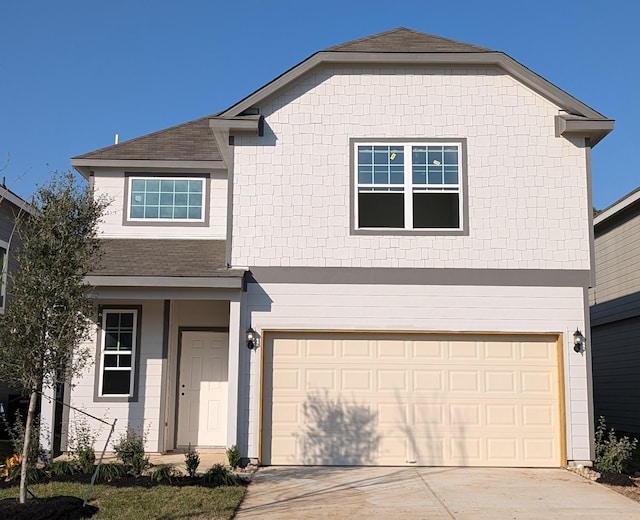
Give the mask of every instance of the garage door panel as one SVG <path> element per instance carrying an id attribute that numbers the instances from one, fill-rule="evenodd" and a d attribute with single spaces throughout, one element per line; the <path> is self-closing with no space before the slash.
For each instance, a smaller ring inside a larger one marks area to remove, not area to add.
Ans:
<path id="1" fill-rule="evenodd" d="M 366 369 L 341 369 L 341 388 L 345 391 L 358 391 L 369 392 L 373 391 L 373 384 L 372 379 L 373 379 L 371 371 Z"/>
<path id="2" fill-rule="evenodd" d="M 448 343 L 449 360 L 463 360 L 466 362 L 477 362 L 481 357 L 481 352 L 478 344 L 474 341 L 457 341 Z"/>
<path id="3" fill-rule="evenodd" d="M 427 369 L 414 368 L 412 372 L 413 374 L 413 390 L 416 392 L 424 392 L 433 393 L 442 392 L 445 390 L 444 383 L 444 375 L 441 369 L 435 369 L 425 370 Z"/>
<path id="4" fill-rule="evenodd" d="M 306 390 L 323 389 L 331 389 L 336 388 L 337 380 L 337 368 L 325 368 L 323 369 L 308 369 L 304 371 L 304 387 Z"/>
<path id="5" fill-rule="evenodd" d="M 394 369 L 388 369 L 382 368 L 377 370 L 377 390 L 382 392 L 389 391 L 400 391 L 404 393 L 408 390 L 408 376 L 407 369 L 402 368 Z"/>
<path id="6" fill-rule="evenodd" d="M 487 458 L 496 461 L 501 461 L 504 465 L 510 461 L 518 460 L 521 461 L 522 459 L 520 444 L 519 439 L 509 438 L 488 438 L 486 444 L 487 454 Z"/>
<path id="7" fill-rule="evenodd" d="M 518 410 L 520 408 L 514 404 L 486 404 L 487 428 L 516 428 L 520 427 Z"/>
<path id="8" fill-rule="evenodd" d="M 448 391 L 453 393 L 457 392 L 466 394 L 469 392 L 478 392 L 480 389 L 479 372 L 475 370 L 462 370 L 455 368 L 457 369 L 450 369 L 448 373 L 449 377 Z"/>
<path id="9" fill-rule="evenodd" d="M 418 428 L 426 426 L 441 427 L 448 423 L 448 414 L 445 414 L 446 407 L 444 403 L 432 402 L 425 403 L 417 403 L 413 404 L 413 416 L 412 424 Z"/>
<path id="10" fill-rule="evenodd" d="M 477 404 L 453 404 L 449 406 L 449 424 L 454 427 L 474 426 L 478 427 L 482 425 L 481 414 L 481 405 L 476 403 Z"/>
<path id="11" fill-rule="evenodd" d="M 474 336 L 462 338 L 453 335 L 323 334 L 281 333 L 265 340 L 263 428 L 263 462 L 269 464 L 473 465 L 492 466 L 558 466 L 560 462 L 560 416 L 556 338 Z"/>
<path id="12" fill-rule="evenodd" d="M 555 380 L 554 375 L 548 371 L 535 370 L 535 371 L 522 370 L 520 375 L 522 392 L 526 394 L 530 397 L 552 397 L 555 393 Z"/>
<path id="13" fill-rule="evenodd" d="M 513 370 L 502 370 L 498 371 L 492 370 L 486 370 L 484 373 L 484 391 L 489 394 L 501 394 L 499 395 L 509 394 L 515 396 L 519 391 L 517 384 L 517 377 Z"/>

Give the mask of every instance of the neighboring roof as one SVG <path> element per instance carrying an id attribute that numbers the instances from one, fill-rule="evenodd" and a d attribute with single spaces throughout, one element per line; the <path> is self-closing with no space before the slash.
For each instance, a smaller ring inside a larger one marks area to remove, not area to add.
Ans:
<path id="1" fill-rule="evenodd" d="M 127 239 L 103 239 L 103 255 L 98 266 L 89 276 L 168 277 L 243 277 L 244 270 L 227 269 L 225 262 L 225 240 Z"/>
<path id="2" fill-rule="evenodd" d="M 7 188 L 3 185 L 0 185 L 0 200 L 5 200 L 11 203 L 19 209 L 33 215 L 34 208 L 27 202 L 19 196 Z"/>
<path id="3" fill-rule="evenodd" d="M 623 197 L 606 208 L 594 218 L 594 227 L 597 228 L 609 223 L 616 217 L 629 212 L 635 209 L 640 211 L 640 186 Z"/>
<path id="4" fill-rule="evenodd" d="M 119 144 L 110 146 L 72 158 L 72 161 L 79 159 L 93 159 L 144 160 L 153 159 L 157 160 L 214 161 L 221 161 L 222 157 L 214 139 L 209 123 L 211 115 L 153 133 L 129 140 Z"/>
<path id="5" fill-rule="evenodd" d="M 334 52 L 417 52 L 421 53 L 442 52 L 493 52 L 492 50 L 477 46 L 445 38 L 412 30 L 402 27 L 376 34 L 327 48 L 325 51 Z"/>

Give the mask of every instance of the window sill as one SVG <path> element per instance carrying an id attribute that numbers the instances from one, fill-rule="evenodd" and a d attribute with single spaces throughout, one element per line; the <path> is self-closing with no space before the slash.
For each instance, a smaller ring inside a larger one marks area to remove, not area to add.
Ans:
<path id="1" fill-rule="evenodd" d="M 352 229 L 350 235 L 369 235 L 392 236 L 468 236 L 469 234 L 468 230 L 462 229 L 429 229 L 413 230 L 389 228 L 366 228 L 362 229 Z"/>

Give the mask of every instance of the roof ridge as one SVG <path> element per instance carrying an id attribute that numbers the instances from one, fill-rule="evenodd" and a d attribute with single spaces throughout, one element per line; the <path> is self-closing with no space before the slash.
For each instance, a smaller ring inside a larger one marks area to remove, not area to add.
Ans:
<path id="1" fill-rule="evenodd" d="M 323 50 L 331 51 L 348 44 L 352 44 L 370 40 L 372 38 L 394 33 L 403 30 L 414 32 L 417 32 L 404 26 L 400 26 L 395 28 L 378 33 L 372 34 L 365 36 L 359 38 L 334 45 Z"/>
<path id="2" fill-rule="evenodd" d="M 436 49 L 430 50 L 412 51 L 408 48 L 401 51 L 390 51 L 386 50 L 381 52 L 471 52 L 497 52 L 491 49 L 445 37 L 419 31 L 402 26 L 399 27 L 339 44 L 323 50 L 327 52 L 340 52 L 346 50 L 353 52 L 373 52 L 368 48 L 356 48 L 359 46 L 365 45 L 369 42 L 378 41 L 382 39 L 399 33 L 421 38 L 426 38 L 442 44 L 446 43 L 455 46 L 467 47 L 464 49 L 454 49 L 440 50 Z M 356 49 L 352 49 L 355 45 Z"/>

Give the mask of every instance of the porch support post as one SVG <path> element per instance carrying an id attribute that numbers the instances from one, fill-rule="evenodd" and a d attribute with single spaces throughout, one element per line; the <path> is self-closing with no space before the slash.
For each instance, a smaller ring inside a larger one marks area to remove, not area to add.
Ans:
<path id="1" fill-rule="evenodd" d="M 229 341 L 228 374 L 228 406 L 227 435 L 227 448 L 238 443 L 238 409 L 239 401 L 238 397 L 239 387 L 239 362 L 241 343 L 241 306 L 240 295 L 238 299 L 230 301 L 229 318 Z"/>

